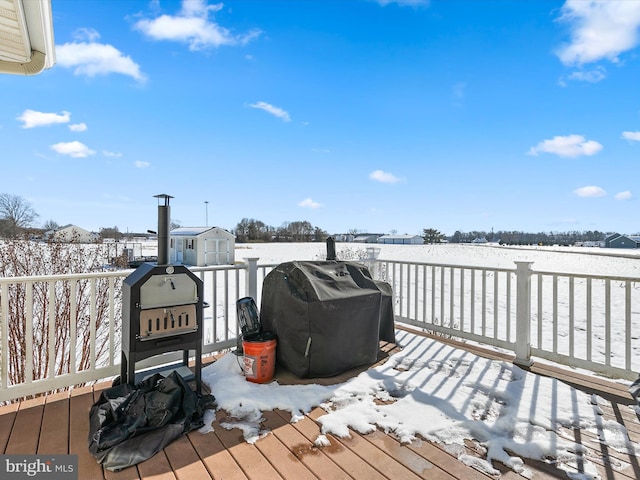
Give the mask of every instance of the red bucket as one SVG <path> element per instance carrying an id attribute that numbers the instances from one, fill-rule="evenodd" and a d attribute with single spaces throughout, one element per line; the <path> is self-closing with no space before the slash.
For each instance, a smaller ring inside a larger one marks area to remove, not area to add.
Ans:
<path id="1" fill-rule="evenodd" d="M 265 383 L 272 380 L 275 372 L 276 345 L 277 343 L 276 339 L 262 341 L 257 341 L 243 340 L 244 364 L 244 374 L 247 380 L 256 383 Z"/>

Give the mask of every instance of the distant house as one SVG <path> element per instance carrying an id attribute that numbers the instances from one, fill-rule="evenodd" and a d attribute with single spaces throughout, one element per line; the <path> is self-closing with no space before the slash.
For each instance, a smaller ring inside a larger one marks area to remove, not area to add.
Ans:
<path id="1" fill-rule="evenodd" d="M 80 227 L 70 224 L 48 232 L 45 235 L 46 238 L 61 242 L 70 242 L 72 241 L 82 243 L 90 243 L 96 241 L 97 237 L 96 235 Z"/>
<path id="2" fill-rule="evenodd" d="M 640 236 L 627 236 L 615 233 L 609 236 L 605 240 L 605 247 L 610 248 L 640 248 Z"/>
<path id="3" fill-rule="evenodd" d="M 419 235 L 383 235 L 378 238 L 377 243 L 386 244 L 411 244 L 413 245 L 424 244 L 424 238 Z"/>
<path id="4" fill-rule="evenodd" d="M 382 236 L 382 234 L 372 233 L 361 233 L 359 234 L 353 238 L 353 242 L 358 243 L 378 243 L 378 239 Z"/>
<path id="5" fill-rule="evenodd" d="M 338 242 L 353 242 L 355 237 L 353 234 L 336 234 L 334 235 L 333 236 L 335 241 Z"/>
<path id="6" fill-rule="evenodd" d="M 170 263 L 182 264 L 194 266 L 221 265 L 233 264 L 235 260 L 234 256 L 235 250 L 235 235 L 219 227 L 182 227 L 171 230 L 170 235 L 169 257 Z"/>
<path id="7" fill-rule="evenodd" d="M 475 244 L 484 244 L 488 243 L 487 239 L 484 237 L 480 237 L 482 238 L 476 238 L 470 243 Z"/>

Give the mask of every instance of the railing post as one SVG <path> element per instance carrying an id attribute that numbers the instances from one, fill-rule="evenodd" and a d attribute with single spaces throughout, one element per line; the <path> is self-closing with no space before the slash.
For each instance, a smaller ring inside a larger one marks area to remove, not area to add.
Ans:
<path id="1" fill-rule="evenodd" d="M 516 333 L 515 356 L 514 363 L 523 366 L 529 366 L 533 363 L 531 359 L 530 325 L 531 313 L 531 266 L 533 262 L 516 261 L 517 292 L 516 321 Z"/>
<path id="2" fill-rule="evenodd" d="M 254 257 L 250 258 L 244 258 L 245 262 L 247 266 L 246 271 L 246 285 L 247 295 L 253 298 L 256 302 L 258 301 L 257 294 L 257 272 L 258 270 L 257 263 L 259 259 L 258 257 Z"/>

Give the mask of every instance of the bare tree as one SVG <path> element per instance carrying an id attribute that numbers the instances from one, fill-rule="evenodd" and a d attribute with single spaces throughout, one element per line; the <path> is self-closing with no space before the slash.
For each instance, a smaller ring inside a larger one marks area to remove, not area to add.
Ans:
<path id="1" fill-rule="evenodd" d="M 23 230 L 31 225 L 39 215 L 35 211 L 29 202 L 21 196 L 4 193 L 0 195 L 0 219 L 5 220 L 2 222 L 3 228 L 3 234 L 8 237 L 13 238 L 17 237 Z"/>
<path id="2" fill-rule="evenodd" d="M 43 228 L 45 232 L 58 230 L 60 226 L 58 223 L 53 220 L 48 220 L 43 224 Z"/>

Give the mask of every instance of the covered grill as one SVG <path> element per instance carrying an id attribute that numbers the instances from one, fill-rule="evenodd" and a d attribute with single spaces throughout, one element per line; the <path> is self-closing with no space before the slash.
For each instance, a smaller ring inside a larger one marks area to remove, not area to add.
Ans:
<path id="1" fill-rule="evenodd" d="M 144 263 L 128 276 L 123 282 L 123 324 L 121 366 L 121 382 L 135 384 L 135 370 L 136 362 L 153 356 L 174 351 L 183 350 L 183 364 L 188 366 L 189 350 L 195 350 L 195 375 L 197 392 L 201 391 L 202 324 L 203 318 L 203 281 L 183 265 L 168 265 L 169 202 L 170 196 L 162 194 L 155 197 L 164 200 L 164 205 L 158 205 L 158 264 Z"/>

